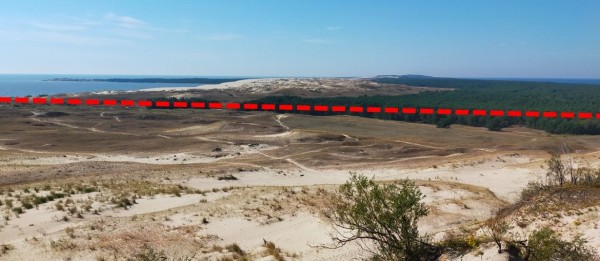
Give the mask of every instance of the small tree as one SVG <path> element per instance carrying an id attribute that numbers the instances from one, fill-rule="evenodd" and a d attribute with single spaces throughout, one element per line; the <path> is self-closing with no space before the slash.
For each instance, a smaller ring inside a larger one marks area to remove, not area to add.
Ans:
<path id="1" fill-rule="evenodd" d="M 363 176 L 353 175 L 350 180 L 340 187 L 337 195 L 333 198 L 331 210 L 324 213 L 333 223 L 335 231 L 332 235 L 334 242 L 334 247 L 340 247 L 350 242 L 357 241 L 361 243 L 370 242 L 375 246 L 375 250 L 371 250 L 365 243 L 361 245 L 374 254 L 376 259 L 389 260 L 429 260 L 439 256 L 439 251 L 428 242 L 427 238 L 419 235 L 417 224 L 419 218 L 427 215 L 428 211 L 424 204 L 419 201 L 424 197 L 414 182 L 407 180 L 384 184 L 379 184 Z"/>
<path id="2" fill-rule="evenodd" d="M 505 221 L 501 221 L 499 218 L 495 217 L 486 222 L 484 227 L 484 231 L 489 238 L 490 238 L 497 244 L 498 248 L 498 253 L 502 253 L 502 242 L 504 241 L 504 237 L 509 229 L 508 225 Z"/>
<path id="3" fill-rule="evenodd" d="M 565 179 L 565 167 L 560 157 L 561 156 L 557 154 L 553 154 L 550 159 L 546 161 L 546 162 L 548 166 L 547 177 L 549 177 L 551 183 L 557 182 L 559 186 L 563 186 Z"/>

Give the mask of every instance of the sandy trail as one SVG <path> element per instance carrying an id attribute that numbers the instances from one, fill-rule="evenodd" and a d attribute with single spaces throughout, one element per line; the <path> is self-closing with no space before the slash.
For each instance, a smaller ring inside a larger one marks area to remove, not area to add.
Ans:
<path id="1" fill-rule="evenodd" d="M 352 137 L 346 134 L 342 134 L 345 138 L 350 139 L 355 141 L 359 141 L 359 139 L 357 138 Z"/>
<path id="2" fill-rule="evenodd" d="M 197 139 L 209 142 L 220 143 L 228 144 L 231 145 L 235 144 L 234 142 L 219 140 L 213 139 L 202 137 L 194 137 Z"/>
<path id="3" fill-rule="evenodd" d="M 281 120 L 287 117 L 288 117 L 288 115 L 282 114 L 278 115 L 275 116 L 275 121 L 282 127 L 287 131 L 291 130 L 290 129 L 287 125 L 284 124 Z"/>
<path id="4" fill-rule="evenodd" d="M 400 140 L 394 140 L 392 141 L 397 142 L 412 145 L 426 148 L 437 149 L 445 149 L 448 147 L 440 147 L 436 146 L 428 145 L 412 142 Z"/>

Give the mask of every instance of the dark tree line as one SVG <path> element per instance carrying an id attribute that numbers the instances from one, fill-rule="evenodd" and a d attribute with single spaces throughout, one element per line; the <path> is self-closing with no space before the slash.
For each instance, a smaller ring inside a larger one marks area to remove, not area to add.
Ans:
<path id="1" fill-rule="evenodd" d="M 556 134 L 583 134 L 596 135 L 600 134 L 600 121 L 596 119 L 573 119 L 551 118 L 474 116 L 405 114 L 373 113 L 366 113 L 366 106 L 389 107 L 441 108 L 462 109 L 506 110 L 521 110 L 569 112 L 589 112 L 596 113 L 600 107 L 600 85 L 570 84 L 535 82 L 487 80 L 454 79 L 446 78 L 401 78 L 399 79 L 373 79 L 378 82 L 456 89 L 453 91 L 429 92 L 407 95 L 380 95 L 355 97 L 303 98 L 295 96 L 271 96 L 247 102 L 262 104 L 289 104 L 326 105 L 363 106 L 363 113 L 344 113 L 365 117 L 432 124 L 442 128 L 457 124 L 487 128 L 496 131 L 509 126 L 523 126 Z M 292 111 L 276 111 L 282 113 L 298 113 L 323 116 L 340 114 L 339 112 L 297 111 L 295 107 Z M 185 99 L 185 101 L 208 101 L 198 98 Z M 171 103 L 178 99 L 170 98 Z"/>

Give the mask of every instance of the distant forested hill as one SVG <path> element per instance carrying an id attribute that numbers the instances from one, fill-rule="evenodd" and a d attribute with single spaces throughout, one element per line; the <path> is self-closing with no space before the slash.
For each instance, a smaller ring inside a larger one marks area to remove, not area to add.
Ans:
<path id="1" fill-rule="evenodd" d="M 417 94 L 396 96 L 365 96 L 361 97 L 307 98 L 284 96 L 268 97 L 254 101 L 261 103 L 276 103 L 336 105 L 354 106 L 358 105 L 371 106 L 443 108 L 460 109 L 480 109 L 556 111 L 594 112 L 600 111 L 600 85 L 568 84 L 518 81 L 480 80 L 422 77 L 402 77 L 394 78 L 387 76 L 373 79 L 378 82 L 444 88 L 455 88 L 455 91 L 435 92 L 425 92 Z M 426 115 L 382 114 L 365 113 L 361 116 L 386 119 L 435 124 L 439 127 L 447 127 L 453 124 L 462 124 L 472 126 L 486 127 L 491 130 L 499 130 L 510 125 L 521 125 L 553 133 L 570 134 L 600 134 L 600 124 L 599 120 L 559 119 L 512 117 L 498 117 Z M 308 112 L 315 115 L 328 115 L 332 113 L 314 112 Z"/>

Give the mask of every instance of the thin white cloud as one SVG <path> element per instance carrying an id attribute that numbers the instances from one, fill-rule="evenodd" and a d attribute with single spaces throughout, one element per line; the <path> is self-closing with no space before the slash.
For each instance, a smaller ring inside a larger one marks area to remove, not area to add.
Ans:
<path id="1" fill-rule="evenodd" d="M 216 34 L 208 37 L 205 39 L 212 41 L 221 41 L 234 40 L 242 37 L 241 35 L 237 34 L 226 33 L 224 34 Z"/>
<path id="2" fill-rule="evenodd" d="M 108 13 L 104 15 L 105 19 L 116 24 L 121 27 L 128 28 L 138 28 L 142 27 L 147 24 L 143 21 L 139 19 L 134 18 L 130 16 L 121 16 L 111 12 Z"/>
<path id="3" fill-rule="evenodd" d="M 64 44 L 74 45 L 91 46 L 121 45 L 130 43 L 129 41 L 121 39 L 115 38 L 104 37 L 90 36 L 79 35 L 67 33 L 48 31 L 34 31 L 27 34 L 32 40 L 44 42 Z"/>
<path id="4" fill-rule="evenodd" d="M 329 41 L 325 39 L 317 38 L 311 38 L 307 39 L 303 39 L 302 41 L 306 43 L 315 44 L 325 44 L 329 43 Z"/>
<path id="5" fill-rule="evenodd" d="M 342 27 L 340 26 L 331 26 L 324 28 L 329 31 L 334 31 L 342 29 Z"/>
<path id="6" fill-rule="evenodd" d="M 70 25 L 66 24 L 57 24 L 47 23 L 37 22 L 33 22 L 31 25 L 36 28 L 45 30 L 56 31 L 80 31 L 86 29 L 86 27 L 81 25 L 73 24 Z"/>

